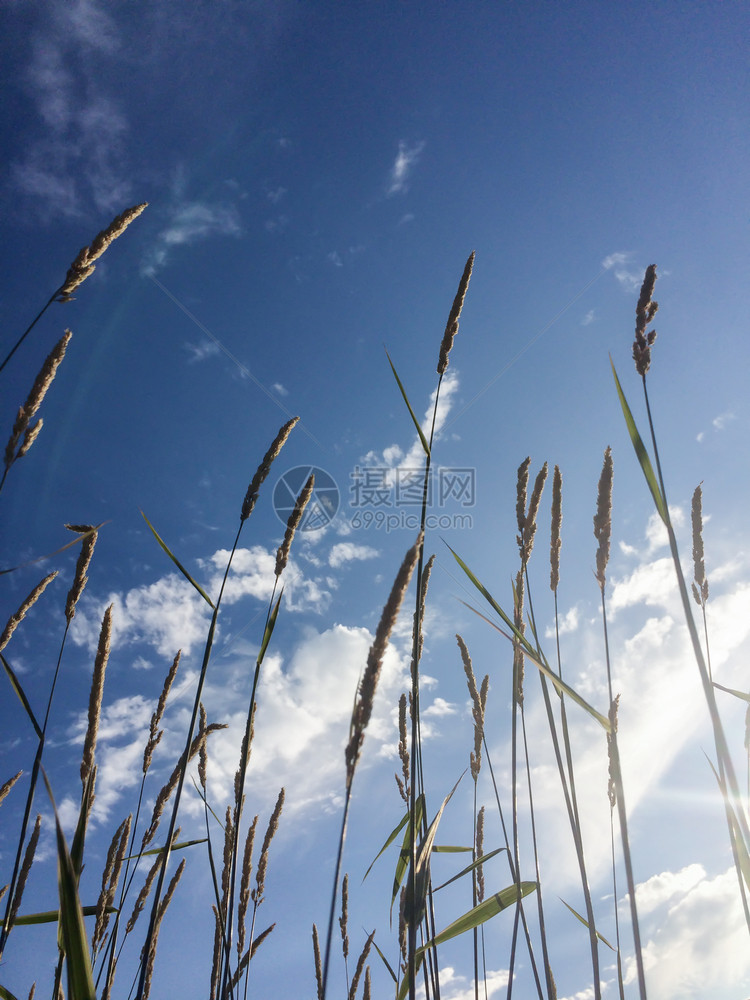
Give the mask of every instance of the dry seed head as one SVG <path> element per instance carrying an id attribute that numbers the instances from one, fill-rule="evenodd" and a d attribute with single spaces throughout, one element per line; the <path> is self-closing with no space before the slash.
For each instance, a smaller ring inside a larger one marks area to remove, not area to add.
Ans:
<path id="1" fill-rule="evenodd" d="M 322 966 L 317 927 L 314 923 L 312 926 L 312 935 L 314 955 L 317 990 L 317 994 L 318 1000 L 324 1000 L 322 976 Z"/>
<path id="2" fill-rule="evenodd" d="M 97 904 L 95 929 L 92 939 L 91 950 L 95 955 L 103 942 L 110 917 L 108 910 L 113 904 L 129 837 L 132 818 L 131 813 L 117 829 L 110 845 L 102 877 L 102 885 Z"/>
<path id="3" fill-rule="evenodd" d="M 224 828 L 225 836 L 223 854 L 223 864 L 221 880 L 222 888 L 222 897 L 220 911 L 222 918 L 226 919 L 230 885 L 230 879 L 232 867 L 233 847 L 234 837 L 231 807 L 227 805 Z"/>
<path id="4" fill-rule="evenodd" d="M 599 543 L 596 555 L 596 562 L 597 566 L 596 577 L 602 591 L 604 591 L 606 580 L 606 572 L 610 551 L 613 469 L 613 463 L 610 446 L 605 451 L 603 466 L 598 487 L 597 510 L 593 523 L 594 527 L 594 534 Z"/>
<path id="5" fill-rule="evenodd" d="M 70 589 L 67 596 L 65 613 L 67 622 L 71 622 L 75 614 L 75 609 L 78 602 L 88 581 L 87 571 L 90 564 L 97 538 L 97 532 L 94 525 L 77 525 L 65 524 L 67 529 L 85 536 L 81 541 L 81 550 L 77 561 L 73 584 Z"/>
<path id="6" fill-rule="evenodd" d="M 538 510 L 548 470 L 546 461 L 537 475 L 529 502 L 528 511 L 525 516 L 522 534 L 523 542 L 521 555 L 524 562 L 528 562 L 533 548 Z"/>
<path id="7" fill-rule="evenodd" d="M 0 637 L 0 652 L 4 649 L 17 627 L 31 608 L 41 595 L 49 584 L 57 575 L 57 571 L 53 571 L 38 584 L 31 592 L 15 614 L 10 617 Z"/>
<path id="8" fill-rule="evenodd" d="M 294 509 L 289 518 L 283 541 L 277 552 L 275 573 L 277 580 L 287 563 L 290 549 L 293 538 L 313 491 L 315 479 L 311 473 L 296 501 Z"/>
<path id="9" fill-rule="evenodd" d="M 477 782 L 481 767 L 481 753 L 484 723 L 484 708 L 482 698 L 477 688 L 471 659 L 464 641 L 457 633 L 456 638 L 459 646 L 470 695 L 473 703 L 472 714 L 474 722 L 474 749 L 470 756 L 470 766 L 472 777 Z"/>
<path id="10" fill-rule="evenodd" d="M 483 854 L 485 807 L 482 806 L 477 816 L 476 843 L 476 853 L 477 859 L 481 858 Z M 476 869 L 477 875 L 477 894 L 478 902 L 482 902 L 484 898 L 485 888 L 483 865 L 479 864 Z"/>
<path id="11" fill-rule="evenodd" d="M 150 824 L 144 834 L 140 850 L 144 850 L 153 838 L 156 832 L 165 807 L 178 782 L 182 768 L 186 766 L 184 750 L 168 780 L 157 795 Z M 226 724 L 213 723 L 208 725 L 204 731 L 197 733 L 192 742 L 188 755 L 188 762 L 194 758 L 199 752 L 201 744 L 211 733 L 228 728 Z"/>
<path id="12" fill-rule="evenodd" d="M 199 747 L 199 754 L 198 775 L 201 786 L 204 792 L 206 791 L 207 775 L 207 752 L 206 739 L 202 737 Z M 207 725 L 207 715 L 203 703 L 199 703 L 199 736 L 204 736 Z"/>
<path id="13" fill-rule="evenodd" d="M 348 996 L 348 1000 L 355 1000 L 357 989 L 365 964 L 368 955 L 375 935 L 375 930 L 369 935 L 362 952 L 358 960 L 354 975 L 351 984 Z"/>
<path id="14" fill-rule="evenodd" d="M 161 867 L 164 857 L 164 853 L 162 850 L 157 856 L 149 872 L 136 900 L 131 916 L 126 926 L 125 935 L 129 934 L 133 929 L 138 917 L 143 910 L 155 879 Z"/>
<path id="15" fill-rule="evenodd" d="M 266 453 L 249 486 L 241 510 L 241 521 L 245 521 L 251 514 L 258 497 L 260 487 L 270 471 L 271 466 L 287 439 L 291 431 L 298 421 L 300 417 L 294 417 L 283 425 Z"/>
<path id="16" fill-rule="evenodd" d="M 154 750 L 159 743 L 163 732 L 159 727 L 165 708 L 168 695 L 177 672 L 181 656 L 181 649 L 176 655 L 165 679 L 163 687 L 158 700 L 156 709 L 151 718 L 149 736 L 144 752 L 142 772 L 146 774 L 150 766 Z"/>
<path id="17" fill-rule="evenodd" d="M 66 330 L 63 336 L 57 343 L 47 357 L 31 389 L 24 405 L 20 407 L 5 452 L 5 465 L 7 470 L 20 455 L 22 451 L 16 452 L 21 437 L 27 430 L 32 420 L 38 411 L 45 396 L 55 377 L 58 368 L 63 359 L 72 334 L 70 330 Z M 31 443 L 27 441 L 20 446 L 23 452 L 27 451 Z"/>
<path id="18" fill-rule="evenodd" d="M 652 301 L 656 278 L 656 265 L 650 265 L 646 270 L 636 310 L 636 319 L 635 338 L 633 346 L 633 357 L 638 374 L 644 377 L 649 368 L 651 350 L 656 338 L 656 333 L 653 329 L 646 334 L 646 328 L 655 315 L 658 309 L 658 303 Z"/>
<path id="19" fill-rule="evenodd" d="M 126 210 L 115 218 L 106 229 L 99 232 L 90 245 L 82 249 L 69 268 L 64 282 L 56 296 L 57 301 L 63 302 L 69 300 L 72 291 L 80 285 L 95 269 L 93 261 L 99 258 L 113 241 L 127 228 L 129 224 L 143 212 L 148 203 L 142 203 Z"/>
<path id="20" fill-rule="evenodd" d="M 279 821 L 285 798 L 285 790 L 282 786 L 268 825 L 264 839 L 256 876 L 256 887 L 250 895 L 257 907 L 263 900 L 263 896 L 270 844 L 278 828 Z"/>
<path id="21" fill-rule="evenodd" d="M 80 772 L 82 783 L 85 787 L 87 778 L 93 767 L 102 701 L 105 672 L 109 656 L 112 624 L 112 604 L 105 611 L 100 632 L 99 642 L 95 662 L 89 701 L 88 718 L 88 726 L 84 743 L 84 747 Z"/>
<path id="22" fill-rule="evenodd" d="M 410 782 L 410 757 L 406 718 L 407 702 L 407 696 L 403 692 L 399 700 L 399 738 L 398 751 L 402 766 L 402 770 L 403 780 L 396 775 L 397 782 L 401 795 L 405 802 L 409 802 Z"/>
<path id="23" fill-rule="evenodd" d="M 342 949 L 345 962 L 348 958 L 349 950 L 349 942 L 347 926 L 348 916 L 348 874 L 345 874 L 342 884 L 342 911 L 339 923 L 342 940 Z"/>
<path id="24" fill-rule="evenodd" d="M 0 788 L 0 804 L 3 802 L 14 785 L 22 775 L 23 771 L 21 770 L 14 776 L 6 781 Z"/>
<path id="25" fill-rule="evenodd" d="M 28 997 L 28 1000 L 33 1000 L 35 993 L 36 981 L 34 981 L 30 989 Z"/>
<path id="26" fill-rule="evenodd" d="M 38 843 L 41 825 L 41 815 L 37 815 L 34 827 L 28 841 L 11 905 L 8 921 L 8 931 L 12 928 L 18 913 L 25 887 L 33 862 L 36 848 Z"/>
<path id="27" fill-rule="evenodd" d="M 421 659 L 423 648 L 423 641 L 424 637 L 423 632 L 425 608 L 428 586 L 435 560 L 435 555 L 433 554 L 423 568 L 421 579 L 421 584 L 420 605 L 418 623 L 418 631 L 417 652 L 418 660 Z M 417 621 L 415 611 L 415 628 Z M 414 670 L 414 664 L 412 664 L 412 670 Z"/>
<path id="28" fill-rule="evenodd" d="M 363 1000 L 371 1000 L 372 994 L 372 989 L 370 968 L 368 965 L 365 970 L 365 978 L 363 990 Z"/>
<path id="29" fill-rule="evenodd" d="M 160 926 L 163 917 L 171 901 L 184 870 L 186 863 L 185 859 L 182 859 L 169 885 L 164 897 L 160 903 L 156 915 L 146 969 L 143 994 L 143 1000 L 147 1000 L 150 991 Z"/>
<path id="30" fill-rule="evenodd" d="M 43 418 L 40 418 L 34 425 L 27 427 L 22 444 L 17 453 L 16 458 L 20 459 L 26 454 L 40 433 L 43 426 Z"/>
<path id="31" fill-rule="evenodd" d="M 254 956 L 257 950 L 263 942 L 270 934 L 274 929 L 276 924 L 275 922 L 255 937 L 250 948 L 245 954 L 238 966 L 230 982 L 231 989 L 234 989 L 238 984 L 242 976 L 250 961 Z"/>
<path id="32" fill-rule="evenodd" d="M 252 857 L 258 817 L 256 814 L 248 830 L 244 849 L 238 909 L 238 937 L 237 948 L 239 956 L 244 948 L 246 929 L 246 918 L 250 897 L 250 882 L 252 870 Z"/>
<path id="33" fill-rule="evenodd" d="M 708 582 L 705 574 L 704 547 L 702 533 L 703 528 L 702 507 L 702 488 L 700 484 L 693 493 L 691 513 L 692 517 L 693 556 L 694 564 L 694 581 L 692 585 L 693 596 L 698 604 L 702 607 L 708 598 Z"/>
<path id="34" fill-rule="evenodd" d="M 241 785 L 243 773 L 246 773 L 250 758 L 254 734 L 254 723 L 257 706 L 257 702 L 254 702 L 252 708 L 248 738 L 243 733 L 240 756 L 237 770 L 235 774 L 234 784 L 235 804 L 239 813 L 241 810 L 241 797 L 244 801 L 243 789 Z"/>
<path id="35" fill-rule="evenodd" d="M 517 471 L 517 492 L 516 513 L 519 536 L 516 538 L 520 549 L 522 549 L 523 543 L 523 535 L 526 518 L 526 507 L 528 480 L 528 475 L 530 463 L 530 457 L 527 457 L 521 464 Z"/>
<path id="36" fill-rule="evenodd" d="M 423 535 L 421 531 L 416 542 L 407 553 L 397 575 L 377 628 L 375 638 L 368 654 L 367 662 L 357 695 L 350 725 L 350 737 L 345 753 L 347 773 L 347 783 L 351 783 L 364 740 L 364 735 L 371 716 L 374 700 L 383 660 L 389 637 L 397 618 L 423 543 Z"/>
<path id="37" fill-rule="evenodd" d="M 453 345 L 454 338 L 458 331 L 459 319 L 472 271 L 476 252 L 472 252 L 467 260 L 449 316 L 440 349 L 437 372 L 441 377 L 448 367 L 449 355 Z"/>
<path id="38" fill-rule="evenodd" d="M 559 575 L 561 540 L 561 526 L 562 518 L 561 499 L 562 477 L 559 468 L 556 464 L 553 476 L 553 489 L 551 515 L 550 576 L 550 587 L 553 592 L 557 590 L 559 583 Z"/>

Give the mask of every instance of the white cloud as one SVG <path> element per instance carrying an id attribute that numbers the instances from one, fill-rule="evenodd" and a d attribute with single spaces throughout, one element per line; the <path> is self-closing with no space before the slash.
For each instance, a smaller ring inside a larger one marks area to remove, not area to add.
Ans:
<path id="1" fill-rule="evenodd" d="M 736 419 L 736 415 L 730 412 L 726 412 L 719 415 L 712 420 L 712 425 L 715 430 L 720 431 L 725 429 L 728 424 Z"/>
<path id="2" fill-rule="evenodd" d="M 275 392 L 280 396 L 285 397 L 289 395 L 289 391 L 285 388 L 283 384 L 277 382 L 272 384 L 271 388 Z"/>
<path id="3" fill-rule="evenodd" d="M 185 349 L 190 354 L 189 361 L 191 363 L 199 362 L 218 354 L 220 349 L 217 343 L 205 340 L 198 344 L 193 344 L 188 342 L 183 345 Z"/>
<path id="4" fill-rule="evenodd" d="M 706 877 L 705 869 L 699 864 L 692 864 L 675 873 L 667 871 L 653 876 L 644 882 L 636 885 L 636 899 L 639 915 L 645 916 L 677 895 L 684 895 Z"/>
<path id="5" fill-rule="evenodd" d="M 199 241 L 218 236 L 240 236 L 242 232 L 239 214 L 235 206 L 229 203 L 187 202 L 181 201 L 172 208 L 170 218 L 144 256 L 141 267 L 141 273 L 145 276 L 152 276 L 166 265 L 174 248 L 180 246 L 189 246 Z"/>
<path id="6" fill-rule="evenodd" d="M 333 568 L 337 568 L 350 561 L 371 559 L 380 555 L 379 550 L 365 545 L 358 545 L 354 543 L 346 542 L 341 542 L 334 545 L 329 553 L 328 564 Z"/>
<path id="7" fill-rule="evenodd" d="M 84 215 L 88 210 L 119 212 L 132 201 L 132 187 L 128 174 L 126 138 L 130 127 L 116 100 L 107 93 L 106 80 L 91 80 L 87 53 L 94 51 L 111 55 L 119 47 L 115 25 L 103 9 L 87 0 L 78 0 L 73 3 L 55 6 L 48 26 L 33 38 L 31 59 L 24 76 L 35 109 L 46 128 L 26 138 L 23 157 L 11 164 L 11 177 L 16 188 L 31 198 L 39 211 L 47 217 Z"/>
<path id="8" fill-rule="evenodd" d="M 629 252 L 616 252 L 607 256 L 602 262 L 602 268 L 613 271 L 615 278 L 627 292 L 637 291 L 642 285 L 645 268 L 634 267 L 632 263 L 633 254 Z"/>
<path id="9" fill-rule="evenodd" d="M 560 636 L 572 633 L 578 629 L 580 616 L 578 607 L 574 606 L 567 611 L 559 620 L 558 629 Z M 556 634 L 555 626 L 552 624 L 545 629 L 545 638 L 553 638 Z"/>
<path id="10" fill-rule="evenodd" d="M 266 191 L 266 198 L 274 204 L 277 204 L 287 193 L 287 189 L 279 185 L 277 188 Z"/>
<path id="11" fill-rule="evenodd" d="M 331 251 L 326 255 L 326 259 L 335 266 L 341 268 L 343 264 L 340 254 L 336 251 Z"/>
<path id="12" fill-rule="evenodd" d="M 390 180 L 387 192 L 389 196 L 406 191 L 409 176 L 424 147 L 424 141 L 412 145 L 400 140 L 397 155 L 390 173 Z"/>
<path id="13" fill-rule="evenodd" d="M 689 997 L 695 1000 L 712 1000 L 716 997 L 745 996 L 750 987 L 750 952 L 747 947 L 747 929 L 739 897 L 735 868 L 713 878 L 695 878 L 701 866 L 692 865 L 678 873 L 665 873 L 656 877 L 662 881 L 655 895 L 661 894 L 661 906 L 656 906 L 652 914 L 653 928 L 643 949 L 643 957 L 649 996 L 656 1000 L 681 1000 Z M 633 982 L 636 975 L 634 963 L 630 960 L 625 982 Z"/>
<path id="14" fill-rule="evenodd" d="M 473 980 L 464 975 L 458 974 L 453 966 L 445 966 L 440 969 L 440 986 L 441 996 L 446 1000 L 475 1000 L 475 988 Z M 480 985 L 480 996 L 490 998 L 498 995 L 500 991 L 505 989 L 508 984 L 508 970 L 488 970 Z M 422 985 L 417 993 L 421 1000 L 424 1000 L 425 992 Z"/>

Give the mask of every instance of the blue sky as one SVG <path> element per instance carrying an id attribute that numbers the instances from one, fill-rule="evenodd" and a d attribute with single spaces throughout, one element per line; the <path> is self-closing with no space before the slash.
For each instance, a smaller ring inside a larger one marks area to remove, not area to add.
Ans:
<path id="1" fill-rule="evenodd" d="M 286 574 L 285 599 L 263 679 L 248 798 L 264 823 L 283 783 L 288 796 L 269 871 L 265 918 L 278 926 L 254 960 L 257 991 L 292 997 L 314 989 L 309 925 L 324 925 L 343 786 L 343 749 L 355 686 L 393 576 L 413 538 L 411 507 L 390 502 L 391 530 L 367 521 L 352 489 L 363 468 L 393 477 L 417 466 L 419 447 L 383 350 L 386 346 L 420 418 L 429 408 L 441 335 L 465 259 L 475 249 L 475 268 L 443 390 L 436 462 L 446 470 L 474 470 L 472 506 L 450 497 L 425 547 L 438 555 L 428 607 L 425 661 L 426 776 L 434 810 L 467 764 L 473 737 L 470 707 L 454 633 L 464 634 L 478 675 L 491 674 L 488 734 L 496 763 L 508 759 L 509 649 L 459 602 L 470 597 L 443 542 L 453 545 L 505 605 L 517 567 L 514 483 L 519 462 L 560 464 L 565 480 L 561 599 L 567 676 L 592 702 L 607 708 L 591 522 L 604 449 L 611 444 L 615 467 L 613 547 L 608 594 L 616 689 L 622 691 L 621 734 L 651 997 L 747 997 L 750 967 L 720 806 L 702 750 L 711 742 L 675 587 L 614 392 L 609 353 L 640 420 L 643 411 L 630 355 L 638 290 L 647 264 L 659 265 L 657 335 L 649 386 L 683 556 L 689 561 L 691 491 L 703 481 L 711 641 L 716 676 L 727 686 L 745 689 L 750 627 L 747 370 L 748 146 L 747 7 L 738 3 L 410 4 L 13 2 L 3 7 L 2 218 L 4 273 L 0 326 L 8 350 L 63 277 L 76 252 L 125 207 L 148 200 L 149 208 L 109 250 L 71 304 L 52 306 L 3 372 L 2 418 L 9 428 L 48 350 L 69 326 L 74 339 L 43 408 L 44 431 L 2 489 L 2 568 L 57 549 L 65 540 L 64 522 L 105 522 L 67 653 L 48 763 L 62 812 L 72 816 L 91 667 L 102 609 L 114 601 L 114 645 L 108 673 L 88 893 L 116 823 L 131 809 L 149 716 L 171 658 L 182 647 L 183 668 L 147 793 L 153 798 L 178 753 L 208 620 L 204 606 L 158 548 L 140 515 L 142 509 L 198 579 L 214 593 L 248 482 L 282 422 L 301 415 L 252 516 L 227 599 L 205 701 L 211 718 L 231 725 L 215 739 L 209 779 L 218 812 L 229 795 L 246 700 L 283 526 L 272 510 L 273 486 L 289 469 L 319 467 L 339 486 L 340 510 L 327 528 L 299 533 Z M 375 926 L 388 944 L 389 861 L 360 886 L 360 878 L 398 817 L 396 705 L 408 671 L 409 617 L 404 614 L 388 656 L 358 778 L 346 865 L 352 877 L 352 936 Z M 592 996 L 585 935 L 556 899 L 578 893 L 532 675 L 528 703 L 559 995 L 584 1000 Z M 164 927 L 155 990 L 204 997 L 210 962 L 210 901 L 203 858 L 197 856 Z M 10 615 L 49 565 L 62 576 L 6 650 L 36 706 L 44 700 L 75 556 L 69 554 L 2 578 L 1 610 Z M 608 919 L 606 759 L 597 732 L 581 717 L 575 729 L 602 922 Z M 20 995 L 52 967 L 35 963 L 54 935 L 18 928 L 5 955 L 1 982 Z M 2 692 L 2 780 L 31 763 L 34 746 L 8 687 Z M 25 909 L 54 906 L 53 831 L 47 818 Z M 554 621 L 547 570 L 548 495 L 532 563 L 536 613 L 546 630 Z M 446 1000 L 472 996 L 470 946 L 446 947 Z M 508 924 L 489 929 L 492 997 L 504 996 Z M 470 794 L 466 778 L 445 819 L 447 840 L 470 838 Z M 23 796 L 17 788 L 3 805 L 2 872 L 7 868 Z M 744 731 L 741 707 L 726 699 L 727 723 L 740 764 Z M 458 892 L 444 903 L 443 924 L 469 906 Z M 183 825 L 198 823 L 197 799 L 186 796 Z M 387 980 L 373 964 L 377 996 L 389 996 Z M 517 995 L 529 995 L 528 969 L 520 968 Z M 605 996 L 616 995 L 612 968 L 604 968 Z"/>

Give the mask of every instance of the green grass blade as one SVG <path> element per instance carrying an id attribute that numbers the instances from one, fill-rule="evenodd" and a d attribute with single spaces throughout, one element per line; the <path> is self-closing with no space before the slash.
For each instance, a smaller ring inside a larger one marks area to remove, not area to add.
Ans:
<path id="1" fill-rule="evenodd" d="M 409 974 L 407 969 L 397 995 L 397 1000 L 404 1000 L 409 992 Z M 416 953 L 415 970 L 415 975 L 418 974 L 424 959 L 424 954 L 423 949 L 418 949 Z"/>
<path id="2" fill-rule="evenodd" d="M 430 453 L 429 445 L 411 405 L 401 381 L 390 357 L 386 349 L 386 354 L 394 376 L 396 380 L 413 422 L 416 428 L 424 450 L 426 455 L 429 457 Z"/>
<path id="3" fill-rule="evenodd" d="M 259 666 L 262 662 L 274 629 L 280 606 L 281 599 L 283 594 L 283 587 L 277 600 L 266 625 L 260 649 L 258 654 L 257 661 Z"/>
<path id="4" fill-rule="evenodd" d="M 92 802 L 91 801 L 94 789 L 95 772 L 93 768 L 88 776 L 83 791 L 80 811 L 70 851 L 71 858 L 77 879 L 80 878 L 83 865 L 83 857 L 87 822 Z"/>
<path id="5" fill-rule="evenodd" d="M 404 827 L 408 823 L 409 817 L 409 812 L 407 808 L 406 813 L 394 830 L 389 835 L 385 842 L 368 868 L 363 878 L 363 882 L 368 876 L 377 861 L 393 842 Z"/>
<path id="6" fill-rule="evenodd" d="M 59 918 L 59 910 L 53 910 L 33 914 L 19 915 L 14 919 L 13 926 L 42 924 L 56 922 Z M 81 907 L 82 913 L 84 917 L 91 916 L 95 916 L 97 912 L 97 905 Z M 117 908 L 113 906 L 107 906 L 106 911 L 111 914 L 119 912 Z M 0 927 L 3 923 L 2 918 L 0 920 Z"/>
<path id="7" fill-rule="evenodd" d="M 173 562 L 178 569 L 210 606 L 213 610 L 214 604 L 210 598 L 175 556 L 155 529 L 143 511 L 141 511 L 142 516 L 160 546 Z"/>
<path id="8" fill-rule="evenodd" d="M 503 847 L 494 850 L 477 859 L 468 866 L 445 882 L 433 889 L 436 892 L 468 874 L 478 867 L 482 865 L 487 861 L 507 849 Z M 434 848 L 434 850 L 439 852 L 440 848 Z M 468 850 L 463 848 L 460 850 Z"/>
<path id="9" fill-rule="evenodd" d="M 373 939 L 372 943 L 395 984 L 398 985 L 398 977 L 380 949 L 377 944 Z"/>
<path id="10" fill-rule="evenodd" d="M 471 847 L 462 846 L 440 845 L 434 845 L 432 849 L 432 853 L 468 853 L 472 851 Z"/>
<path id="11" fill-rule="evenodd" d="M 52 552 L 28 560 L 16 566 L 0 570 L 0 576 L 12 573 L 16 571 L 46 560 L 50 559 L 71 547 L 82 543 L 88 537 L 93 534 L 109 522 L 104 520 L 88 531 L 80 534 L 75 538 Z"/>
<path id="12" fill-rule="evenodd" d="M 639 433 L 616 372 L 614 364 L 610 356 L 610 361 L 621 406 L 629 434 L 646 481 L 655 503 L 657 511 L 666 525 L 669 519 L 668 511 L 649 457 L 645 446 Z"/>
<path id="13" fill-rule="evenodd" d="M 133 855 L 126 856 L 123 860 L 136 860 L 141 857 L 156 855 L 164 852 L 166 846 L 161 846 Z M 202 838 L 173 844 L 171 850 L 176 851 L 207 842 L 207 838 Z"/>
<path id="14" fill-rule="evenodd" d="M 411 824 L 407 824 L 394 875 L 391 904 L 391 912 L 409 867 L 411 855 L 411 837 L 410 832 Z M 416 801 L 414 827 L 417 830 L 421 826 L 425 802 L 424 795 L 420 794 Z M 407 811 L 407 822 L 410 817 Z"/>
<path id="15" fill-rule="evenodd" d="M 0 1000 L 17 1000 L 14 994 L 13 994 L 8 990 L 4 987 L 0 985 Z"/>
<path id="16" fill-rule="evenodd" d="M 559 896 L 560 900 L 568 909 L 586 928 L 590 927 L 589 922 L 569 904 Z M 602 934 L 597 931 L 595 931 L 597 938 L 601 941 L 614 952 L 617 950 Z"/>
<path id="17" fill-rule="evenodd" d="M 463 776 L 463 773 L 444 800 L 428 829 L 418 849 L 414 874 L 414 896 L 412 900 L 408 889 L 405 907 L 405 916 L 408 924 L 412 921 L 418 925 L 422 920 L 424 916 L 429 885 L 430 860 L 435 837 L 445 808 L 455 792 Z"/>
<path id="18" fill-rule="evenodd" d="M 81 905 L 78 896 L 77 883 L 78 879 L 62 828 L 51 788 L 46 774 L 42 768 L 42 774 L 55 815 L 58 861 L 58 886 L 60 902 L 60 918 L 59 922 L 62 932 L 68 979 L 68 1000 L 96 1000 L 92 969 Z"/>
<path id="19" fill-rule="evenodd" d="M 429 949 L 479 926 L 503 910 L 515 904 L 519 896 L 518 887 L 522 898 L 536 890 L 537 882 L 521 882 L 520 886 L 512 885 L 488 898 L 451 923 L 432 940 L 423 946 L 420 951 Z"/>
<path id="20" fill-rule="evenodd" d="M 42 731 L 37 721 L 22 687 L 10 665 L 2 654 L 0 654 L 0 659 L 13 689 L 24 708 L 28 717 L 32 724 L 39 739 L 43 738 Z"/>
<path id="21" fill-rule="evenodd" d="M 518 630 L 497 602 L 455 551 L 448 545 L 449 549 L 458 563 L 471 581 L 509 628 L 511 635 L 507 635 L 493 622 L 470 605 L 464 602 L 465 606 L 476 613 L 507 638 L 516 640 L 521 644 L 523 653 L 551 682 L 559 693 L 565 694 L 581 707 L 599 723 L 606 732 L 611 732 L 611 725 L 608 718 L 590 705 L 586 700 L 564 681 L 558 675 L 537 653 L 527 640 Z"/>

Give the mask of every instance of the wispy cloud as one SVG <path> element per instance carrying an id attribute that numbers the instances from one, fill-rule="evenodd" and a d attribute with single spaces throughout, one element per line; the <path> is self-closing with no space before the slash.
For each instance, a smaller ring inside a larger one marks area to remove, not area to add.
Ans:
<path id="1" fill-rule="evenodd" d="M 338 568 L 347 563 L 353 561 L 360 561 L 375 558 L 379 556 L 379 551 L 371 546 L 361 545 L 349 542 L 341 542 L 335 544 L 330 551 L 328 558 L 328 564 L 333 568 Z"/>
<path id="2" fill-rule="evenodd" d="M 175 247 L 188 246 L 211 237 L 220 236 L 238 237 L 243 232 L 237 207 L 229 203 L 188 201 L 174 205 L 167 223 L 158 234 L 153 245 L 145 254 L 141 266 L 141 274 L 150 278 L 166 265 Z"/>
<path id="3" fill-rule="evenodd" d="M 642 285 L 645 268 L 639 268 L 633 264 L 633 254 L 629 252 L 615 252 L 604 258 L 601 265 L 605 270 L 612 271 L 616 279 L 624 289 L 630 292 L 638 290 Z"/>
<path id="4" fill-rule="evenodd" d="M 187 342 L 183 345 L 185 349 L 189 354 L 189 362 L 194 363 L 202 361 L 210 357 L 216 356 L 220 351 L 218 345 L 211 341 L 204 341 L 199 344 L 194 344 Z"/>
<path id="5" fill-rule="evenodd" d="M 397 155 L 391 169 L 387 192 L 388 196 L 405 192 L 408 188 L 408 180 L 413 168 L 417 162 L 425 144 L 421 142 L 412 145 L 400 140 Z"/>
<path id="6" fill-rule="evenodd" d="M 84 215 L 93 207 L 99 211 L 120 211 L 132 198 L 132 186 L 129 177 L 126 140 L 129 125 L 116 99 L 107 92 L 106 83 L 98 78 L 96 87 L 91 79 L 87 55 L 105 54 L 112 59 L 119 46 L 118 34 L 113 21 L 101 7 L 87 0 L 77 0 L 71 3 L 55 5 L 50 22 L 33 37 L 31 58 L 24 76 L 38 118 L 44 123 L 44 130 L 30 131 L 24 143 L 24 155 L 11 164 L 11 179 L 17 190 L 31 199 L 38 213 L 49 218 Z"/>
<path id="7" fill-rule="evenodd" d="M 283 384 L 277 382 L 272 384 L 271 388 L 275 392 L 280 396 L 285 397 L 289 395 L 289 391 L 285 388 Z"/>
<path id="8" fill-rule="evenodd" d="M 595 321 L 596 317 L 595 310 L 591 308 L 585 315 L 581 321 L 581 325 L 586 326 L 590 325 Z"/>

